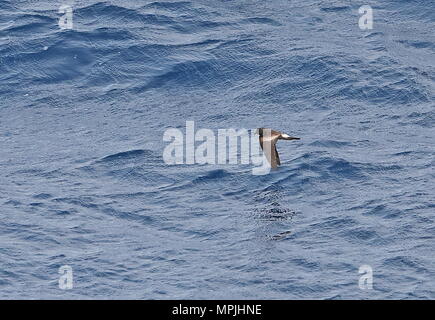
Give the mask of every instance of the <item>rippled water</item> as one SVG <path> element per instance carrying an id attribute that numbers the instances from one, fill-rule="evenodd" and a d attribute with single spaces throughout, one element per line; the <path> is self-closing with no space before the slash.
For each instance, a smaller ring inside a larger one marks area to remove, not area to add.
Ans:
<path id="1" fill-rule="evenodd" d="M 435 1 L 321 1 L 317 0 L 113 1 L 65 1 L 73 6 L 74 30 L 61 30 L 58 26 L 58 1 L 0 1 L 0 298 L 132 298 L 159 299 L 182 298 L 335 299 L 370 298 L 435 298 L 434 144 L 435 98 Z M 194 120 L 198 128 L 244 128 L 269 127 L 302 137 L 300 142 L 279 142 L 282 167 L 266 176 L 253 176 L 249 165 L 166 165 L 162 159 L 164 130 L 171 127 L 183 129 L 186 120 Z M 374 30 L 358 29 L 358 7 L 366 3 L 374 8 Z M 73 267 L 74 289 L 58 289 L 58 268 L 64 264 Z M 360 290 L 358 268 L 366 264 L 373 268 L 373 290 Z"/>

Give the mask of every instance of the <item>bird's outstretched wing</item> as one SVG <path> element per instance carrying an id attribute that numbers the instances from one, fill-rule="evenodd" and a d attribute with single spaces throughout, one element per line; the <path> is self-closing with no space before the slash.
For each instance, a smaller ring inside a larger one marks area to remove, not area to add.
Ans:
<path id="1" fill-rule="evenodd" d="M 279 137 L 279 134 L 275 134 L 274 130 L 269 134 L 264 134 L 264 135 L 260 137 L 260 145 L 271 167 L 271 168 L 275 169 L 279 164 L 280 166 L 280 161 L 278 153 L 276 147 L 276 143 Z"/>
<path id="2" fill-rule="evenodd" d="M 279 156 L 278 152 L 276 148 L 276 143 L 275 146 L 275 150 L 274 148 L 276 160 L 277 161 L 277 165 L 281 165 Z"/>

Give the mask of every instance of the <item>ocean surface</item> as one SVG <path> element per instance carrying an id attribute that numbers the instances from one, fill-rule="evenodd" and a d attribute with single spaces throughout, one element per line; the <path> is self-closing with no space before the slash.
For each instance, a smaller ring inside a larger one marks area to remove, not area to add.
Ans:
<path id="1" fill-rule="evenodd" d="M 344 1 L 296 0 L 94 1 L 0 0 L 0 299 L 435 299 L 435 128 L 435 0 Z M 248 164 L 201 165 L 197 164 L 168 165 L 163 161 L 164 131 L 172 127 L 184 131 L 186 121 L 195 121 L 196 129 L 245 128 L 267 127 L 303 138 L 299 141 L 283 141 L 278 144 L 282 166 L 268 175 L 254 176 Z M 362 5 L 372 5 L 374 20 L 372 30 L 360 30 L 358 9 Z M 70 4 L 73 11 L 73 29 L 63 29 L 58 26 L 60 4 Z M 59 287 L 59 267 L 72 267 L 73 288 L 64 290 Z M 367 264 L 373 271 L 373 289 L 361 289 L 359 268 Z"/>

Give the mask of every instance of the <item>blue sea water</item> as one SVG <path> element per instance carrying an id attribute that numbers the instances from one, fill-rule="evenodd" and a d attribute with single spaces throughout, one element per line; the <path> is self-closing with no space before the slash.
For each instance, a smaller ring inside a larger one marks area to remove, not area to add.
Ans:
<path id="1" fill-rule="evenodd" d="M 435 66 L 435 0 L 344 1 L 298 0 L 93 1 L 1 0 L 0 11 L 0 298 L 7 299 L 368 299 L 435 299 L 435 184 L 434 180 Z M 246 128 L 269 127 L 303 138 L 300 142 L 285 141 L 278 143 L 282 167 L 268 175 L 254 176 L 249 165 L 167 165 L 162 160 L 164 131 L 173 127 L 183 129 L 187 120 L 193 120 L 198 128 Z M 70 4 L 73 9 L 73 30 L 61 30 L 58 25 L 60 4 Z M 371 5 L 374 13 L 373 30 L 361 30 L 358 25 L 360 5 Z M 68 291 L 59 289 L 59 267 L 66 265 L 72 266 L 74 287 Z M 368 265 L 373 269 L 373 289 L 363 290 L 359 288 L 359 266 Z"/>

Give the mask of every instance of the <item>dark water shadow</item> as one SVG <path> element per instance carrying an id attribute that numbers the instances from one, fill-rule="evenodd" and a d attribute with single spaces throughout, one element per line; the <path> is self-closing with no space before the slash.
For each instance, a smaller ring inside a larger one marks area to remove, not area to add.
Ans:
<path id="1" fill-rule="evenodd" d="M 285 197 L 285 191 L 283 187 L 276 185 L 272 185 L 264 189 L 255 192 L 254 197 L 255 206 L 252 211 L 252 215 L 258 222 L 259 227 L 264 232 L 265 236 L 268 240 L 282 240 L 289 237 L 293 232 L 289 229 L 288 229 L 294 217 L 301 213 L 282 204 Z M 284 231 L 279 231 L 276 229 L 284 229 Z"/>

